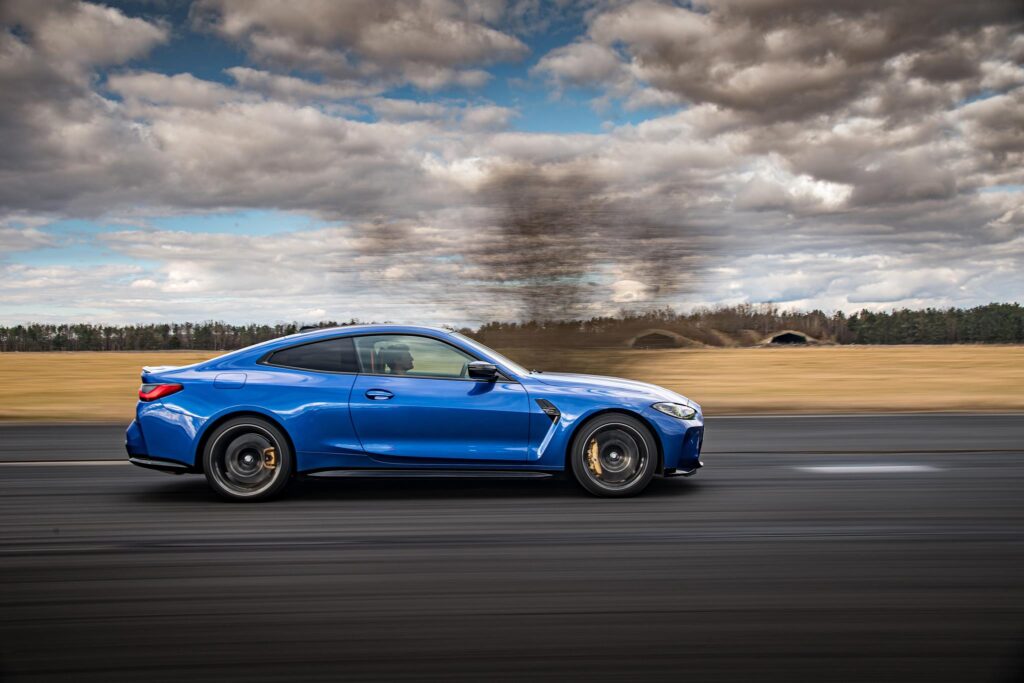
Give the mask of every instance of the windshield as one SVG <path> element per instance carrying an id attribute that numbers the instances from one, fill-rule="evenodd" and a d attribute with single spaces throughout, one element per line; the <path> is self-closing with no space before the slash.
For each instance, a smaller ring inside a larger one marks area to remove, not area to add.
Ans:
<path id="1" fill-rule="evenodd" d="M 517 374 L 525 375 L 530 374 L 530 371 L 499 353 L 492 349 L 474 340 L 456 332 L 452 332 L 451 335 L 458 338 L 474 349 L 479 351 L 489 356 L 503 365 L 508 369 Z"/>

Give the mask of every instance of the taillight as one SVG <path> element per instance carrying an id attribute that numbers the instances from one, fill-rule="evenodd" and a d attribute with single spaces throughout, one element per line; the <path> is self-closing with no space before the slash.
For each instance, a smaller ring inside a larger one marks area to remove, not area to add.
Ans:
<path id="1" fill-rule="evenodd" d="M 142 401 L 153 401 L 181 391 L 184 387 L 180 384 L 172 383 L 155 383 L 151 384 L 142 384 L 139 390 L 139 399 Z"/>

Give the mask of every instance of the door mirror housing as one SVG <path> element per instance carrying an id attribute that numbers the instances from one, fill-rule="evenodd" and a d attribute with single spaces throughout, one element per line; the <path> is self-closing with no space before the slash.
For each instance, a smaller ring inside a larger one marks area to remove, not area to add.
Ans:
<path id="1" fill-rule="evenodd" d="M 467 364 L 468 377 L 472 379 L 490 381 L 496 381 L 498 373 L 497 367 L 492 363 L 485 361 L 473 361 Z"/>

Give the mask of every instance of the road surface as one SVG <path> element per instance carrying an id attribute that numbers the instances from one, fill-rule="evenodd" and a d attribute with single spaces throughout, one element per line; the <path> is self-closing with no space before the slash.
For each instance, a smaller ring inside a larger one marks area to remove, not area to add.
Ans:
<path id="1" fill-rule="evenodd" d="M 1020 416 L 855 417 L 710 419 L 702 472 L 692 479 L 657 480 L 641 498 L 596 500 L 563 480 L 448 480 L 337 479 L 300 481 L 285 500 L 263 505 L 235 505 L 218 502 L 200 477 L 173 477 L 122 463 L 121 426 L 8 426 L 0 428 L 0 680 L 468 680 L 959 681 L 1017 680 L 1024 672 L 1024 417 Z"/>

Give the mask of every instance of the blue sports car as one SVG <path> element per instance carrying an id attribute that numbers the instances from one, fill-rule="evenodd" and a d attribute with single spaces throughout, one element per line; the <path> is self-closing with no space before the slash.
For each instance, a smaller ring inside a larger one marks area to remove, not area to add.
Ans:
<path id="1" fill-rule="evenodd" d="M 186 367 L 144 367 L 135 421 L 127 428 L 126 447 L 132 464 L 173 473 L 203 473 L 214 490 L 228 500 L 261 501 L 280 493 L 294 476 L 388 470 L 570 472 L 585 490 L 600 496 L 627 496 L 641 492 L 655 476 L 691 475 L 701 466 L 703 418 L 700 406 L 681 395 L 650 384 L 607 377 L 530 371 L 464 335 L 435 328 L 388 325 L 368 325 L 315 330 L 275 339 Z"/>

